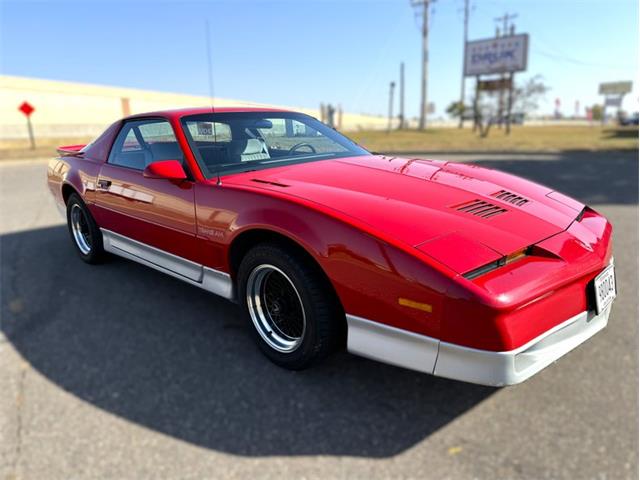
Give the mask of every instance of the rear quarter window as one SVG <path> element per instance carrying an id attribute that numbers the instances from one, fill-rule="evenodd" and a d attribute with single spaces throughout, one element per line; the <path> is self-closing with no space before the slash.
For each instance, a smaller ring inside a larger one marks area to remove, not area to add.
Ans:
<path id="1" fill-rule="evenodd" d="M 108 163 L 142 171 L 149 163 L 166 160 L 177 160 L 184 164 L 184 156 L 181 148 L 168 121 L 155 119 L 137 120 L 127 121 L 122 128 L 115 141 L 109 157 Z"/>

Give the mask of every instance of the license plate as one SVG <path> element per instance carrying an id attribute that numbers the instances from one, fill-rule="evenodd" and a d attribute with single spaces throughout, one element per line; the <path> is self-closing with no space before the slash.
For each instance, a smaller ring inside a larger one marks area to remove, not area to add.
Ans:
<path id="1" fill-rule="evenodd" d="M 614 265 L 610 265 L 597 276 L 594 281 L 596 305 L 596 313 L 599 314 L 611 304 L 616 297 L 616 286 Z"/>

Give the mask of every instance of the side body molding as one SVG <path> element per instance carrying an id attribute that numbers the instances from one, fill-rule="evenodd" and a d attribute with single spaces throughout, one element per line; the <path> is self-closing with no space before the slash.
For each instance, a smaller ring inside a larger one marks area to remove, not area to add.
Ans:
<path id="1" fill-rule="evenodd" d="M 227 273 L 212 269 L 140 242 L 106 229 L 101 229 L 103 240 L 104 249 L 113 254 L 142 264 L 204 289 L 234 302 L 235 296 L 232 278 Z"/>

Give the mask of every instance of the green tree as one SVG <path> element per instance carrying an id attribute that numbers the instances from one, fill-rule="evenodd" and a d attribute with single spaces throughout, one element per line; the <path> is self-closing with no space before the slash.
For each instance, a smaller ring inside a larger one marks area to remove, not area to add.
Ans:
<path id="1" fill-rule="evenodd" d="M 592 120 L 602 120 L 603 116 L 603 109 L 602 105 L 598 104 L 594 104 L 591 109 L 592 111 Z"/>
<path id="2" fill-rule="evenodd" d="M 447 107 L 446 112 L 453 118 L 459 118 L 463 115 L 466 108 L 466 107 L 463 102 L 458 101 L 454 101 Z"/>

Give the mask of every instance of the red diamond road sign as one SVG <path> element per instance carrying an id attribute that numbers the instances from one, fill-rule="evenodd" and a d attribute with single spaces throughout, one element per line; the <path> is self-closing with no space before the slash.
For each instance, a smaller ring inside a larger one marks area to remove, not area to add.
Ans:
<path id="1" fill-rule="evenodd" d="M 35 110 L 35 109 L 32 105 L 25 101 L 18 108 L 25 116 L 29 117 Z"/>

